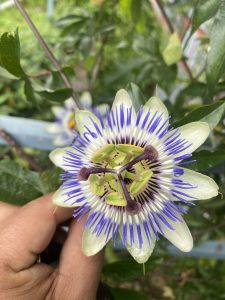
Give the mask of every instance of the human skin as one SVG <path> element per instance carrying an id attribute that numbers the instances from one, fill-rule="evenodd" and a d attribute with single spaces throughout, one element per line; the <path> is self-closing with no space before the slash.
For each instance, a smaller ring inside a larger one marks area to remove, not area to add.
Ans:
<path id="1" fill-rule="evenodd" d="M 70 219 L 72 214 L 71 209 L 65 208 L 56 208 L 51 199 L 52 194 L 50 194 L 32 201 L 21 207 L 19 207 L 0 202 L 0 300 L 48 300 L 52 299 L 57 300 L 95 300 L 97 288 L 99 283 L 103 259 L 103 252 L 91 257 L 86 257 L 82 252 L 81 247 L 83 220 L 78 222 L 75 219 L 70 222 L 69 232 L 66 238 L 61 252 L 58 266 L 55 268 L 43 263 L 36 263 L 40 253 L 44 251 L 54 237 L 58 225 Z"/>

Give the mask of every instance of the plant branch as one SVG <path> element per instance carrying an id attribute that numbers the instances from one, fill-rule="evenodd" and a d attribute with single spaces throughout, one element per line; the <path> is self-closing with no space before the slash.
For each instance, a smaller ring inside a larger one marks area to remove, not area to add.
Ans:
<path id="1" fill-rule="evenodd" d="M 29 77 L 33 78 L 37 78 L 45 76 L 47 76 L 51 75 L 51 72 L 49 71 L 43 71 L 37 74 L 30 75 Z"/>
<path id="2" fill-rule="evenodd" d="M 188 30 L 189 30 L 192 23 L 190 18 L 189 17 L 185 17 L 186 24 L 183 30 L 182 29 L 181 38 L 182 43 L 187 34 Z M 188 41 L 189 39 L 189 35 L 187 39 Z M 185 45 L 187 43 L 186 41 Z"/>
<path id="3" fill-rule="evenodd" d="M 161 12 L 161 13 L 163 16 L 170 31 L 172 34 L 175 31 L 173 26 L 169 18 L 170 17 L 168 17 L 163 5 L 160 0 L 155 0 Z"/>
<path id="4" fill-rule="evenodd" d="M 30 167 L 34 170 L 38 172 L 41 172 L 42 170 L 41 168 L 36 162 L 31 155 L 28 154 L 24 152 L 23 148 L 18 144 L 12 136 L 8 133 L 4 129 L 0 128 L 0 137 L 6 141 L 14 150 L 15 148 L 15 150 L 17 154 L 28 162 Z"/>
<path id="5" fill-rule="evenodd" d="M 175 32 L 175 30 L 167 14 L 161 1 L 162 0 L 155 0 L 155 1 L 161 12 L 161 13 L 163 16 L 170 32 L 173 33 Z M 184 60 L 181 61 L 181 62 L 183 65 L 190 79 L 193 80 L 193 76 L 191 71 L 186 61 Z"/>
<path id="6" fill-rule="evenodd" d="M 38 41 L 40 45 L 45 52 L 47 56 L 59 73 L 64 83 L 67 88 L 71 88 L 74 90 L 72 85 L 69 79 L 63 70 L 59 62 L 54 55 L 41 35 L 29 16 L 24 7 L 19 0 L 14 0 L 15 4 L 18 9 Z M 72 97 L 74 101 L 79 109 L 82 109 L 82 106 L 76 93 L 73 90 L 73 94 Z"/>

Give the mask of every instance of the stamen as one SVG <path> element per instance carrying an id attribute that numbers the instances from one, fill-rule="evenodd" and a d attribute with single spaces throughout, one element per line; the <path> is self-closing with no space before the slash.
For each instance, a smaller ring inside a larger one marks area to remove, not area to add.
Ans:
<path id="1" fill-rule="evenodd" d="M 117 170 L 106 168 L 92 167 L 88 168 L 84 167 L 80 169 L 78 173 L 78 179 L 82 181 L 86 181 L 89 177 L 91 174 L 110 173 L 114 173 L 115 175 L 116 171 Z"/>
<path id="2" fill-rule="evenodd" d="M 124 180 L 120 173 L 118 176 L 118 177 L 120 181 L 123 192 L 127 202 L 126 210 L 129 214 L 133 215 L 139 213 L 141 208 L 140 204 L 137 201 L 133 200 L 132 199 L 124 181 Z"/>
<path id="3" fill-rule="evenodd" d="M 117 175 L 121 185 L 125 199 L 123 205 L 121 205 L 121 201 L 120 205 L 115 202 L 115 196 L 117 196 L 113 194 L 118 194 L 118 199 L 119 197 L 119 191 L 115 193 L 108 194 L 108 196 L 114 196 L 113 205 L 123 206 L 127 205 L 126 206 L 126 209 L 127 213 L 133 215 L 139 213 L 141 209 L 141 207 L 140 203 L 135 200 L 132 199 L 130 194 L 127 188 L 126 184 L 122 175 L 123 172 L 128 170 L 134 165 L 138 163 L 143 160 L 147 160 L 154 161 L 158 156 L 158 152 L 153 146 L 149 145 L 145 147 L 144 152 L 139 155 L 131 161 L 121 167 L 117 166 L 119 167 L 112 169 L 113 168 L 92 167 L 88 168 L 84 167 L 79 170 L 78 175 L 78 179 L 82 181 L 84 181 L 88 180 L 89 176 L 92 174 L 111 173 Z M 138 188 L 137 186 L 135 186 L 136 190 L 142 188 L 142 184 L 141 186 L 139 182 Z M 112 200 L 111 197 L 108 201 L 108 202 Z M 149 180 L 148 176 L 147 176 L 147 180 Z M 151 172 L 150 176 L 150 178 L 152 174 Z M 143 180 L 146 179 L 146 178 L 143 178 Z"/>
<path id="4" fill-rule="evenodd" d="M 140 161 L 144 160 L 148 160 L 153 161 L 158 157 L 158 153 L 156 149 L 153 146 L 149 145 L 145 147 L 144 152 L 131 161 L 125 165 L 120 169 L 120 173 L 121 173 L 126 170 L 127 170 Z"/>

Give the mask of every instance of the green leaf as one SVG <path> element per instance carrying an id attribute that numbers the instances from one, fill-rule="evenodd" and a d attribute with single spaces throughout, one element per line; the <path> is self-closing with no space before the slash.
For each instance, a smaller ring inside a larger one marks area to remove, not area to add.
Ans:
<path id="1" fill-rule="evenodd" d="M 206 71 L 207 79 L 209 90 L 212 93 L 220 77 L 224 74 L 225 60 L 225 0 L 223 0 L 220 6 L 213 25 L 210 38 L 209 50 L 207 58 Z"/>
<path id="2" fill-rule="evenodd" d="M 65 100 L 72 96 L 73 90 L 69 88 L 61 88 L 63 89 L 58 89 L 54 91 L 47 91 L 49 90 L 41 91 L 34 91 L 38 94 L 44 98 L 45 98 L 52 101 L 56 102 L 60 102 Z"/>
<path id="3" fill-rule="evenodd" d="M 106 279 L 111 280 L 115 282 L 122 282 L 132 280 L 137 278 L 143 275 L 143 266 L 139 264 L 133 259 L 125 259 L 127 260 L 120 261 L 105 265 L 103 268 L 103 277 Z M 161 263 L 162 263 L 162 259 L 157 257 L 151 257 L 151 260 L 145 264 L 145 268 L 146 272 L 151 271 Z"/>
<path id="4" fill-rule="evenodd" d="M 68 15 L 57 20 L 56 25 L 56 26 L 60 27 L 64 27 L 70 25 L 72 23 L 80 22 L 80 20 L 86 19 L 90 19 L 91 15 L 90 17 L 89 13 L 85 10 L 77 7 L 75 13 L 73 14 Z"/>
<path id="5" fill-rule="evenodd" d="M 148 300 L 147 296 L 139 292 L 138 292 L 131 290 L 119 288 L 110 288 L 110 291 L 113 296 L 114 299 L 117 300 L 123 300 L 127 299 L 132 300 Z"/>
<path id="6" fill-rule="evenodd" d="M 142 57 L 135 60 L 133 59 L 127 62 L 126 66 L 119 64 L 117 66 L 115 73 L 109 74 L 104 76 L 104 84 L 107 85 L 116 85 L 114 84 L 118 82 L 121 86 L 121 80 L 122 80 L 132 73 L 135 69 L 140 69 L 146 65 L 148 63 L 149 59 L 148 57 Z"/>
<path id="7" fill-rule="evenodd" d="M 127 85 L 126 89 L 130 96 L 133 101 L 134 106 L 136 111 L 138 111 L 139 110 L 141 105 L 145 104 L 146 101 L 143 94 L 142 93 L 140 89 L 136 84 L 131 82 Z"/>
<path id="8" fill-rule="evenodd" d="M 217 125 L 221 118 L 224 112 L 225 105 L 225 101 L 219 101 L 213 104 L 203 106 L 194 110 L 182 119 L 177 122 L 173 123 L 174 127 L 178 127 L 181 126 L 190 122 L 199 121 L 207 122 L 211 130 Z"/>
<path id="9" fill-rule="evenodd" d="M 219 164 L 224 162 L 225 160 L 225 150 L 221 149 L 215 150 L 217 151 L 212 152 L 205 150 L 200 151 L 193 154 L 192 158 L 196 160 L 196 166 L 199 171 L 203 171 L 208 170 L 208 169 L 218 165 Z"/>
<path id="10" fill-rule="evenodd" d="M 192 22 L 192 32 L 193 32 L 198 29 L 200 25 L 214 16 L 217 12 L 221 2 L 221 0 L 198 0 L 195 7 Z"/>
<path id="11" fill-rule="evenodd" d="M 33 103 L 37 103 L 37 100 L 35 96 L 33 87 L 29 79 L 26 79 L 24 85 L 24 93 L 26 97 L 27 101 L 31 101 Z"/>
<path id="12" fill-rule="evenodd" d="M 162 51 L 162 56 L 165 62 L 168 66 L 172 65 L 176 63 L 181 59 L 182 55 L 182 48 L 180 40 L 178 35 L 175 31 L 173 34 L 171 34 L 166 44 Z"/>
<path id="13" fill-rule="evenodd" d="M 63 36 L 75 34 L 78 34 L 79 32 L 86 24 L 90 19 L 91 17 L 88 12 L 82 9 L 78 9 L 76 13 L 74 14 L 69 15 L 58 20 L 56 24 L 57 26 L 62 28 L 61 34 L 59 35 Z"/>
<path id="14" fill-rule="evenodd" d="M 45 192 L 43 193 L 49 193 L 54 191 L 59 188 L 60 183 L 60 179 L 61 169 L 57 168 L 52 168 L 54 169 L 48 169 L 43 172 L 40 176 L 40 180 L 43 188 L 41 189 Z"/>
<path id="15" fill-rule="evenodd" d="M 1 67 L 0 68 L 0 77 L 2 77 L 6 79 L 14 80 L 18 80 L 18 78 L 11 74 L 5 69 Z"/>
<path id="16" fill-rule="evenodd" d="M 25 77 L 26 75 L 22 68 L 20 64 L 20 44 L 18 32 L 18 28 L 15 32 L 7 32 L 3 34 L 0 38 L 0 57 L 1 65 L 10 73 L 17 77 Z"/>
<path id="17" fill-rule="evenodd" d="M 37 173 L 23 168 L 15 162 L 7 160 L 0 161 L 0 178 L 1 176 L 0 185 L 0 200 L 9 203 L 17 204 L 18 205 L 22 205 L 38 197 L 44 193 L 39 177 L 39 174 Z"/>

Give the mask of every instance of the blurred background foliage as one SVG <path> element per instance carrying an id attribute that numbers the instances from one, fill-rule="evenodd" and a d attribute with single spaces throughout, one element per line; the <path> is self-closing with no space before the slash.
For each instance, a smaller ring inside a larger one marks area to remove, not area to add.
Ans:
<path id="1" fill-rule="evenodd" d="M 72 83 L 73 88 L 79 95 L 84 91 L 90 91 L 95 105 L 102 103 L 111 103 L 114 95 L 119 88 L 127 88 L 137 104 L 142 103 L 156 93 L 164 100 L 172 115 L 174 126 L 201 119 L 207 122 L 213 130 L 208 141 L 193 157 L 198 161 L 189 167 L 212 176 L 220 186 L 221 195 L 215 199 L 198 203 L 198 207 L 190 208 L 190 214 L 185 217 L 194 236 L 195 244 L 208 240 L 224 240 L 225 216 L 224 188 L 225 174 L 224 168 L 225 152 L 224 146 L 225 142 L 223 120 L 225 93 L 225 0 L 179 0 L 162 1 L 136 0 L 78 0 L 56 1 L 51 16 L 46 13 L 46 0 L 24 0 L 23 2 L 31 18 L 56 56 Z M 51 109 L 53 105 L 63 105 L 64 101 L 71 96 L 72 90 L 65 87 L 57 71 L 51 64 L 18 11 L 14 5 L 0 12 L 0 114 L 50 121 L 54 119 Z M 144 277 L 142 267 L 126 257 L 126 253 L 113 251 L 112 244 L 106 250 L 106 264 L 103 271 L 103 281 L 115 300 L 127 299 L 132 300 L 157 299 L 200 300 L 225 299 L 224 285 L 225 262 L 214 259 L 175 258 L 169 255 L 165 249 L 166 241 L 160 241 L 153 256 L 145 266 L 146 272 Z M 9 146 L 0 146 L 0 199 L 13 203 L 22 204 L 50 191 L 54 191 L 59 184 L 58 175 L 60 171 L 55 169 L 49 161 L 47 152 L 27 148 L 24 152 L 34 158 L 40 167 L 41 173 L 29 166 L 29 161 Z"/>

